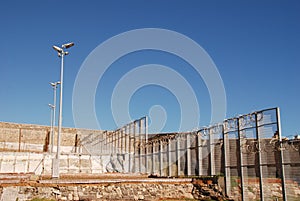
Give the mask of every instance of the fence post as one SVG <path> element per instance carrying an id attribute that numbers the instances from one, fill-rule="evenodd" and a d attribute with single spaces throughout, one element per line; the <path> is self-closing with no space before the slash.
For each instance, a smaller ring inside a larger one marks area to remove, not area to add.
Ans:
<path id="1" fill-rule="evenodd" d="M 168 155 L 167 153 L 168 157 L 168 176 L 173 176 L 171 175 L 172 171 L 172 167 L 171 156 L 171 141 L 168 137 L 168 146 L 167 144 L 168 148 Z"/>
<path id="2" fill-rule="evenodd" d="M 151 156 L 152 160 L 152 173 L 155 174 L 155 150 L 156 142 L 154 141 L 153 140 L 151 144 L 152 146 L 152 158 Z"/>
<path id="3" fill-rule="evenodd" d="M 109 136 L 108 131 L 105 131 L 105 153 L 106 155 L 109 151 Z"/>
<path id="4" fill-rule="evenodd" d="M 131 150 L 132 144 L 131 146 L 132 142 L 131 137 L 132 124 L 129 124 L 128 127 L 128 140 L 129 138 L 128 147 L 128 151 L 129 155 L 128 153 L 129 157 L 128 156 L 129 160 L 129 172 L 131 173 L 132 166 L 131 161 L 132 163 L 132 157 Z"/>
<path id="5" fill-rule="evenodd" d="M 191 174 L 191 151 L 190 147 L 191 149 L 190 137 L 190 133 L 188 134 L 186 134 L 186 155 L 187 159 L 186 157 L 187 165 L 187 175 L 190 176 Z"/>
<path id="6" fill-rule="evenodd" d="M 104 138 L 104 134 L 102 131 L 101 135 L 100 148 L 100 155 L 103 154 L 103 150 Z M 76 151 L 78 145 L 77 144 L 77 136 L 78 136 L 76 133 L 76 147 L 75 151 L 76 149 L 75 153 L 78 153 L 77 150 Z"/>
<path id="7" fill-rule="evenodd" d="M 160 176 L 163 176 L 163 159 L 162 154 L 163 144 L 161 139 L 159 139 L 159 162 Z"/>
<path id="8" fill-rule="evenodd" d="M 264 192 L 263 187 L 262 168 L 261 150 L 260 148 L 261 146 L 260 142 L 260 138 L 258 128 L 257 112 L 256 114 L 255 112 L 255 124 L 256 138 L 257 142 L 258 156 L 259 173 L 259 177 L 260 193 L 260 200 L 263 201 L 264 201 Z"/>
<path id="9" fill-rule="evenodd" d="M 137 121 L 134 121 L 134 133 L 133 131 L 134 140 L 133 144 L 134 150 L 133 155 L 134 153 L 133 158 L 133 162 L 134 160 L 133 165 L 134 169 L 133 172 L 136 173 L 137 165 L 136 155 L 137 149 L 136 145 L 137 145 L 136 141 L 137 125 Z"/>
<path id="10" fill-rule="evenodd" d="M 197 143 L 198 159 L 198 174 L 199 176 L 202 175 L 202 155 L 201 140 L 201 135 L 200 131 L 197 131 Z"/>
<path id="11" fill-rule="evenodd" d="M 144 124 L 145 122 L 144 128 L 145 126 L 145 145 L 146 143 L 145 150 L 145 165 L 146 173 L 149 173 L 148 158 L 148 145 L 149 147 L 148 142 L 148 119 L 146 115 L 145 120 Z"/>
<path id="12" fill-rule="evenodd" d="M 118 144 L 117 147 L 117 154 L 120 154 L 121 152 L 121 142 L 122 144 L 121 139 L 122 139 L 121 136 L 121 129 L 118 129 L 117 134 L 118 132 L 117 139 L 118 139 L 117 144 Z"/>
<path id="13" fill-rule="evenodd" d="M 112 152 L 110 152 L 114 154 L 115 152 L 114 139 L 115 132 L 114 130 L 111 134 L 111 146 Z"/>
<path id="14" fill-rule="evenodd" d="M 128 152 L 128 147 L 127 149 L 128 145 L 128 135 L 127 126 L 128 125 L 124 126 L 124 153 L 127 154 Z"/>
<path id="15" fill-rule="evenodd" d="M 108 151 L 107 149 L 109 155 L 110 152 L 111 153 L 112 153 L 111 144 L 111 132 L 107 132 L 107 145 Z"/>
<path id="16" fill-rule="evenodd" d="M 115 132 L 114 130 L 115 136 L 115 142 L 114 140 L 115 146 L 114 145 L 115 149 L 115 152 L 113 153 L 117 154 L 118 152 L 118 147 L 119 139 L 118 141 L 119 132 L 117 129 Z"/>
<path id="17" fill-rule="evenodd" d="M 180 166 L 181 166 L 180 162 L 181 164 L 180 159 L 180 136 L 181 138 L 180 134 L 177 134 L 176 143 L 176 148 L 177 162 L 177 173 L 178 175 L 176 176 L 180 176 L 180 170 L 181 172 Z"/>
<path id="18" fill-rule="evenodd" d="M 139 122 L 139 138 L 138 136 L 139 140 L 139 153 L 138 151 L 139 159 L 139 173 L 143 172 L 142 171 L 142 119 L 141 119 L 137 122 Z"/>
<path id="19" fill-rule="evenodd" d="M 210 176 L 215 175 L 215 161 L 214 150 L 214 146 L 213 131 L 212 126 L 209 130 L 209 146 L 210 154 L 209 152 L 210 158 L 210 168 L 211 166 L 210 171 L 211 169 L 210 173 L 212 175 Z"/>
<path id="20" fill-rule="evenodd" d="M 243 201 L 244 199 L 244 181 L 243 170 L 244 166 L 243 162 L 243 158 L 241 143 L 240 127 L 239 120 L 239 118 L 237 118 L 237 122 L 238 138 L 238 145 L 239 153 L 240 165 L 239 169 L 240 169 L 241 191 L 241 195 Z"/>
<path id="21" fill-rule="evenodd" d="M 283 154 L 282 148 L 282 144 L 281 127 L 280 110 L 277 106 L 276 111 L 277 125 L 277 129 L 279 137 L 280 147 L 279 146 L 280 152 L 280 161 L 281 171 L 281 181 L 282 189 L 283 201 L 287 201 L 286 189 L 285 178 L 285 164 L 283 160 L 284 159 Z"/>
<path id="22" fill-rule="evenodd" d="M 222 128 L 223 140 L 223 144 L 224 160 L 224 164 L 225 172 L 224 170 L 225 182 L 225 192 L 227 196 L 229 196 L 231 195 L 230 190 L 231 192 L 231 183 L 230 176 L 231 178 L 230 171 L 230 164 L 228 158 L 230 157 L 228 157 L 230 153 L 230 147 L 229 136 L 228 132 L 224 132 L 226 131 L 224 130 L 229 128 L 225 128 L 224 123 L 223 124 Z"/>
<path id="23" fill-rule="evenodd" d="M 123 156 L 124 150 L 124 134 L 123 130 L 124 132 L 123 128 L 124 127 L 120 128 L 120 152 Z"/>

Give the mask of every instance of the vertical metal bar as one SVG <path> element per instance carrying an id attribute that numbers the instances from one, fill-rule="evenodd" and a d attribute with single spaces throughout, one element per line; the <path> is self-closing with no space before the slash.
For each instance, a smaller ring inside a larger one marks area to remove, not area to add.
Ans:
<path id="1" fill-rule="evenodd" d="M 224 160 L 224 164 L 225 172 L 224 170 L 225 182 L 225 192 L 227 196 L 230 196 L 231 194 L 231 181 L 230 176 L 231 178 L 230 171 L 229 157 L 228 157 L 230 153 L 229 152 L 227 153 L 227 147 L 229 148 L 230 144 L 229 141 L 229 136 L 228 132 L 225 133 L 224 123 L 222 127 L 223 141 L 223 146 Z"/>
<path id="2" fill-rule="evenodd" d="M 119 128 L 118 131 L 118 143 L 117 150 L 117 154 L 121 154 L 122 152 L 122 148 L 121 150 L 122 146 L 122 128 Z"/>
<path id="3" fill-rule="evenodd" d="M 114 152 L 113 139 L 114 132 L 111 132 L 110 135 L 110 153 L 113 153 Z"/>
<path id="4" fill-rule="evenodd" d="M 161 140 L 159 140 L 159 162 L 160 176 L 164 176 L 163 173 L 163 159 L 162 154 L 163 144 Z"/>
<path id="5" fill-rule="evenodd" d="M 110 134 L 110 146 L 109 144 L 110 148 L 110 152 L 108 153 L 113 153 L 113 130 Z"/>
<path id="6" fill-rule="evenodd" d="M 154 141 L 151 143 L 152 149 L 152 174 L 156 173 L 155 172 L 155 149 L 156 143 Z"/>
<path id="7" fill-rule="evenodd" d="M 258 152 L 258 157 L 259 173 L 259 177 L 260 193 L 260 200 L 263 201 L 264 201 L 264 195 L 263 184 L 262 171 L 263 173 L 262 168 L 262 163 L 260 147 L 261 147 L 260 140 L 259 132 L 258 130 L 258 126 L 257 113 L 255 113 L 255 124 L 256 136 Z"/>
<path id="8" fill-rule="evenodd" d="M 124 129 L 123 127 L 121 128 L 120 129 L 120 152 L 119 150 L 120 154 L 123 154 L 124 149 L 123 145 L 124 147 L 124 137 L 123 139 L 124 131 L 123 133 Z"/>
<path id="9" fill-rule="evenodd" d="M 201 135 L 199 132 L 198 134 L 199 130 L 197 133 L 197 142 L 198 158 L 198 165 L 197 163 L 198 167 L 198 174 L 199 176 L 202 175 L 202 154 L 201 139 Z"/>
<path id="10" fill-rule="evenodd" d="M 127 147 L 128 145 L 127 136 L 128 136 L 127 125 L 124 127 L 124 135 L 125 139 L 124 146 L 124 152 L 126 155 L 127 151 Z"/>
<path id="11" fill-rule="evenodd" d="M 112 152 L 114 155 L 115 151 L 115 131 L 113 131 L 112 134 Z"/>
<path id="12" fill-rule="evenodd" d="M 131 124 L 129 124 L 128 127 L 128 140 L 129 138 L 128 145 L 128 155 L 129 161 L 128 165 L 129 163 L 128 169 L 129 167 L 128 171 L 131 172 L 132 165 L 131 164 L 132 159 L 131 152 L 131 145 L 132 147 L 131 142 Z"/>
<path id="13" fill-rule="evenodd" d="M 168 148 L 168 176 L 172 176 L 171 173 L 172 173 L 172 169 L 171 156 L 171 141 L 172 140 L 168 139 L 168 146 L 167 144 Z"/>
<path id="14" fill-rule="evenodd" d="M 116 133 L 114 130 L 113 135 L 113 151 L 114 155 L 116 152 L 115 153 L 116 149 Z"/>
<path id="15" fill-rule="evenodd" d="M 149 171 L 148 160 L 148 119 L 146 115 L 145 120 L 145 126 L 144 124 L 145 130 L 145 142 L 146 146 L 145 153 L 145 165 L 146 173 L 150 172 Z"/>
<path id="16" fill-rule="evenodd" d="M 116 152 L 118 155 L 120 152 L 120 139 L 121 141 L 120 134 L 120 129 L 118 129 L 117 132 L 116 139 L 117 137 L 116 145 L 117 143 Z"/>
<path id="17" fill-rule="evenodd" d="M 142 171 L 142 142 L 143 144 L 142 139 L 142 119 L 141 119 L 138 121 L 139 125 L 139 146 L 140 144 L 139 149 L 139 153 L 138 151 L 139 159 L 139 173 L 143 172 Z"/>
<path id="18" fill-rule="evenodd" d="M 114 147 L 115 151 L 114 153 L 117 154 L 118 148 L 118 135 L 119 131 L 117 131 L 119 130 L 115 131 L 115 137 L 114 141 L 115 147 L 114 145 L 115 149 Z"/>
<path id="19" fill-rule="evenodd" d="M 241 147 L 241 138 L 240 131 L 239 118 L 235 119 L 237 120 L 237 124 L 238 138 L 238 147 L 240 163 L 240 168 L 239 166 L 240 170 L 241 190 L 241 196 L 243 201 L 244 199 L 244 183 L 243 168 L 243 157 Z"/>
<path id="20" fill-rule="evenodd" d="M 120 149 L 119 153 L 122 154 L 123 154 L 123 143 L 124 145 L 123 140 L 124 142 L 123 135 L 123 128 L 124 127 L 120 128 L 120 145 L 119 149 Z"/>
<path id="21" fill-rule="evenodd" d="M 213 175 L 215 175 L 215 163 L 214 148 L 214 142 L 213 133 L 214 135 L 213 131 L 212 126 L 209 130 L 209 142 L 210 158 L 210 164 L 211 170 L 210 168 L 210 173 L 211 177 Z"/>
<path id="22" fill-rule="evenodd" d="M 116 151 L 116 131 L 114 131 L 113 134 L 113 139 L 112 143 L 113 141 L 113 147 L 112 145 L 113 149 L 113 152 L 115 155 Z"/>
<path id="23" fill-rule="evenodd" d="M 108 154 L 112 153 L 111 146 L 111 132 L 108 132 L 107 135 L 108 138 L 107 143 L 107 154 Z"/>
<path id="24" fill-rule="evenodd" d="M 181 164 L 180 157 L 180 137 L 177 133 L 176 144 L 176 149 L 177 163 L 177 176 L 180 176 L 180 170 L 181 172 L 180 165 L 181 165 L 180 162 Z"/>
<path id="25" fill-rule="evenodd" d="M 113 142 L 114 146 L 114 154 L 118 153 L 117 152 L 117 135 L 118 131 L 114 131 L 114 142 L 113 140 L 114 144 Z"/>
<path id="26" fill-rule="evenodd" d="M 110 132 L 109 135 L 109 153 L 110 155 L 113 151 L 113 146 L 112 145 L 113 141 L 112 140 L 113 132 Z"/>
<path id="27" fill-rule="evenodd" d="M 107 131 L 105 131 L 103 137 L 104 135 L 104 140 L 103 149 L 103 153 L 101 154 L 106 154 L 107 150 L 107 142 L 108 136 L 107 135 Z"/>
<path id="28" fill-rule="evenodd" d="M 117 145 L 118 141 L 118 131 L 116 131 L 118 130 L 114 131 L 114 153 L 117 154 L 117 150 L 118 144 Z"/>
<path id="29" fill-rule="evenodd" d="M 103 135 L 104 137 L 104 132 L 103 132 L 99 135 L 101 135 L 101 137 L 100 141 L 101 139 L 100 144 L 100 155 L 102 155 L 103 151 L 103 144 L 104 140 Z M 77 142 L 76 143 L 76 148 L 77 146 Z M 77 141 L 77 139 L 75 140 Z M 77 137 L 77 134 L 76 135 Z"/>
<path id="30" fill-rule="evenodd" d="M 117 145 L 118 141 L 118 131 L 114 131 L 114 154 L 117 154 L 117 149 L 118 143 Z"/>
<path id="31" fill-rule="evenodd" d="M 118 131 L 118 142 L 117 153 L 120 154 L 122 153 L 122 130 L 121 127 Z"/>
<path id="32" fill-rule="evenodd" d="M 136 168 L 137 170 L 136 164 L 137 166 L 136 161 L 136 154 L 137 156 L 136 151 L 137 153 L 136 144 L 137 146 L 136 140 L 137 124 L 137 122 L 135 121 L 134 121 L 133 125 L 134 123 L 133 136 L 134 140 L 133 145 L 134 150 L 133 153 L 133 165 L 134 169 L 133 172 L 136 173 Z"/>
<path id="33" fill-rule="evenodd" d="M 285 180 L 285 164 L 283 160 L 284 156 L 283 155 L 282 144 L 281 127 L 280 110 L 277 106 L 276 110 L 277 126 L 277 128 L 280 145 L 279 150 L 280 148 L 280 158 L 281 174 L 281 181 L 282 189 L 283 201 L 287 201 L 286 187 Z"/>
<path id="34" fill-rule="evenodd" d="M 127 142 L 126 137 L 127 139 L 126 135 L 127 137 L 126 132 L 126 126 L 124 126 L 123 129 L 123 154 L 126 154 L 126 149 L 127 143 L 126 140 Z"/>
<path id="35" fill-rule="evenodd" d="M 187 165 L 186 163 L 187 167 L 187 175 L 190 176 L 191 174 L 191 147 L 190 138 L 190 134 L 186 134 L 186 157 Z"/>
<path id="36" fill-rule="evenodd" d="M 107 148 L 108 141 L 108 137 L 107 132 L 106 130 L 104 133 L 104 141 L 105 139 L 104 145 L 104 149 L 105 155 L 107 152 L 108 146 Z"/>

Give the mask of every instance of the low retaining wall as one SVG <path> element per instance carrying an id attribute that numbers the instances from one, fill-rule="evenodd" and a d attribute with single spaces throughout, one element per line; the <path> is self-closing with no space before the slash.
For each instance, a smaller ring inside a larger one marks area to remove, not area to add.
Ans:
<path id="1" fill-rule="evenodd" d="M 113 184 L 109 185 L 103 184 L 104 185 L 74 186 L 41 187 L 22 186 L 16 187 L 4 187 L 0 190 L 2 190 L 1 200 L 6 201 L 26 201 L 37 197 L 40 198 L 46 198 L 58 200 L 78 201 L 101 200 L 158 200 L 162 198 L 169 199 L 193 199 L 192 191 L 194 186 L 191 184 Z"/>
<path id="2" fill-rule="evenodd" d="M 176 178 L 178 179 L 151 178 L 147 178 L 143 176 L 125 176 L 112 174 L 114 175 L 102 175 L 102 179 L 70 179 L 48 180 L 38 180 L 34 181 L 25 179 L 26 175 L 22 175 L 22 182 L 12 183 L 6 180 L 1 180 L 0 189 L 0 201 L 27 201 L 36 198 L 44 198 L 56 200 L 77 201 L 84 201 L 117 200 L 162 200 L 166 199 L 179 200 L 192 200 L 201 198 L 211 200 L 211 199 L 224 200 L 223 197 L 219 191 L 220 189 L 217 184 L 194 183 L 192 179 Z M 15 179 L 20 176 L 16 175 L 11 177 L 11 179 Z"/>

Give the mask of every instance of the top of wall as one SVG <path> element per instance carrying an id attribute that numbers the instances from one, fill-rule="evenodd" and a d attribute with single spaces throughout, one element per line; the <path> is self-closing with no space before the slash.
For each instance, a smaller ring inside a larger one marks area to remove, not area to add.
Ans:
<path id="1" fill-rule="evenodd" d="M 33 124 L 16 123 L 10 122 L 0 122 L 0 128 L 20 129 L 24 129 L 33 130 L 31 129 L 38 130 L 50 130 L 50 126 L 41 125 Z M 62 132 L 70 133 L 87 132 L 87 131 L 89 132 L 96 133 L 100 132 L 104 132 L 104 130 L 85 129 L 79 128 L 71 128 L 63 127 L 62 130 Z M 54 127 L 57 129 L 57 126 Z"/>

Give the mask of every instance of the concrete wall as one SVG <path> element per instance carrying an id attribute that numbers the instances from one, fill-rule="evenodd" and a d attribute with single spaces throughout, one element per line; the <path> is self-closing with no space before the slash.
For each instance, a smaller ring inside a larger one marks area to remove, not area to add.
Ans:
<path id="1" fill-rule="evenodd" d="M 37 175 L 51 175 L 52 169 L 52 160 L 55 156 L 54 155 L 38 153 L 22 152 L 2 152 L 0 156 L 0 173 L 33 173 Z M 101 157 L 97 157 L 89 155 L 71 154 L 65 154 L 60 156 L 60 173 L 65 174 L 88 173 L 102 173 L 106 171 L 105 168 L 110 158 Z"/>
<path id="2" fill-rule="evenodd" d="M 51 143 L 50 127 L 46 126 L 27 124 L 20 124 L 14 123 L 0 122 L 0 150 L 4 151 L 35 152 L 49 152 L 52 142 Z M 91 138 L 91 136 L 100 138 L 104 138 L 104 136 L 107 131 L 93 130 L 86 129 L 66 128 L 62 128 L 61 141 L 61 151 L 67 153 L 74 153 L 79 151 L 81 143 L 88 138 Z M 55 129 L 54 136 L 54 150 L 56 150 L 57 140 L 57 129 Z M 88 150 L 82 149 L 80 150 L 84 152 Z"/>

